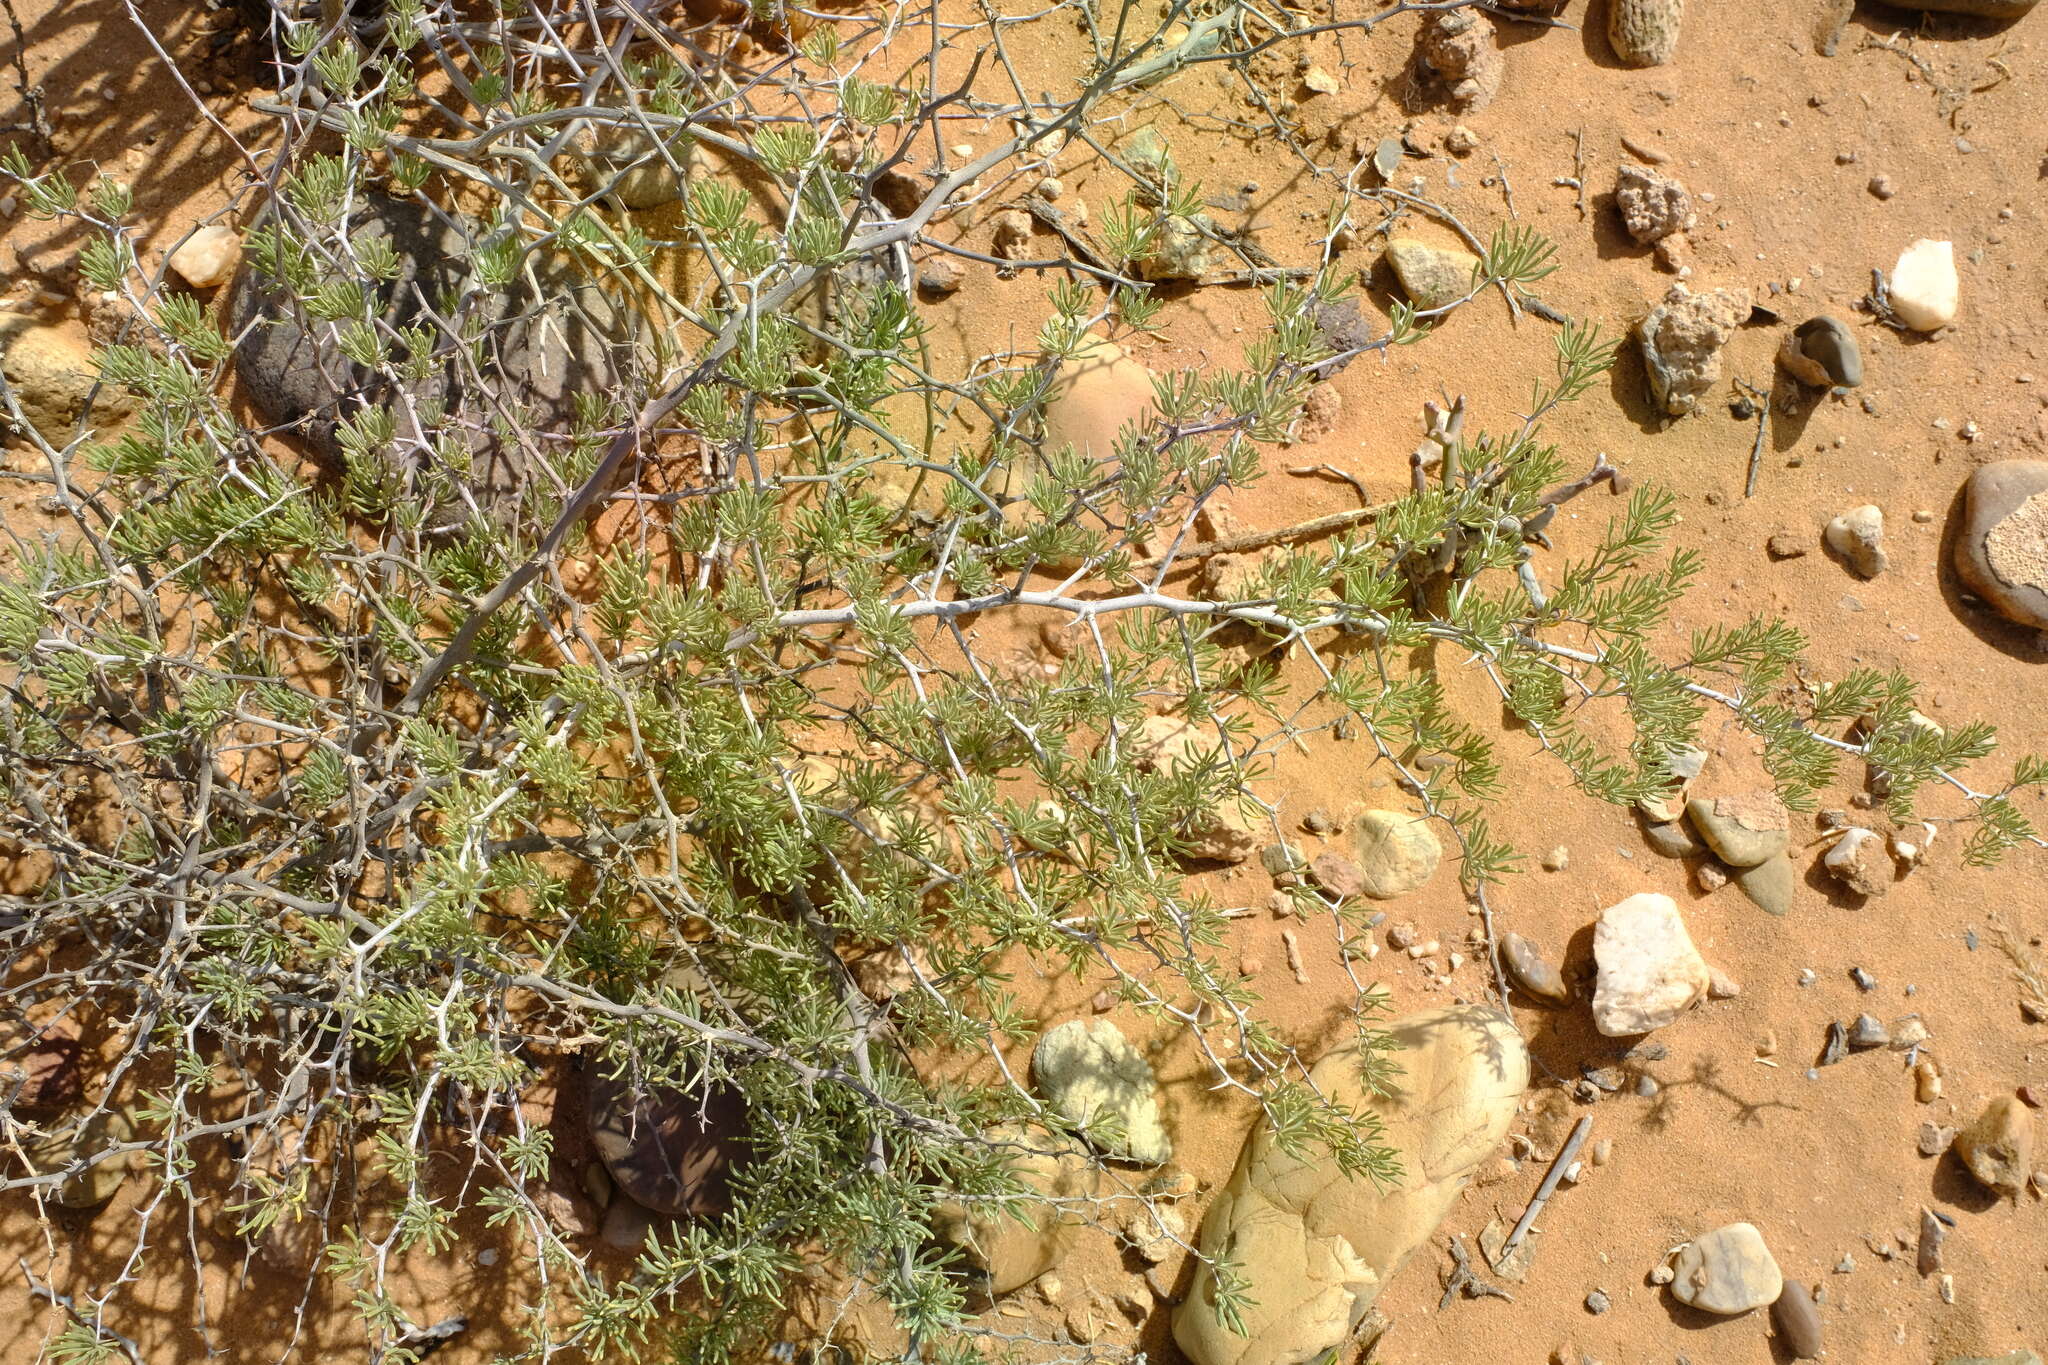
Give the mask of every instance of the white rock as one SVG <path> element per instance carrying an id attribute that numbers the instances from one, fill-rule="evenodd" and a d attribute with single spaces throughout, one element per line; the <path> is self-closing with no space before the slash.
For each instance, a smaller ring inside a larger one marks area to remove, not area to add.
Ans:
<path id="1" fill-rule="evenodd" d="M 1598 971 L 1592 1015 L 1601 1034 L 1613 1037 L 1636 1035 L 1666 1026 L 1708 993 L 1712 973 L 1694 945 L 1672 898 L 1658 893 L 1640 893 L 1604 910 L 1595 928 L 1594 949 Z"/>
<path id="2" fill-rule="evenodd" d="M 241 243 L 239 235 L 223 224 L 211 224 L 197 230 L 169 255 L 168 264 L 190 287 L 197 289 L 212 288 L 225 283 L 232 277 L 239 258 Z"/>
<path id="3" fill-rule="evenodd" d="M 1959 285 L 1952 242 L 1921 238 L 1902 251 L 1888 284 L 1890 304 L 1899 321 L 1915 331 L 1934 332 L 1954 321 L 1959 307 Z"/>
<path id="4" fill-rule="evenodd" d="M 1857 894 L 1870 897 L 1882 896 L 1889 888 L 1892 868 L 1882 837 L 1870 829 L 1852 826 L 1844 830 L 1841 837 L 1824 857 L 1823 862 L 1832 876 Z"/>
<path id="5" fill-rule="evenodd" d="M 1828 546 L 1846 559 L 1857 574 L 1872 579 L 1888 567 L 1888 556 L 1883 548 L 1884 524 L 1882 511 L 1876 505 L 1863 505 L 1831 520 L 1824 529 L 1824 538 Z"/>

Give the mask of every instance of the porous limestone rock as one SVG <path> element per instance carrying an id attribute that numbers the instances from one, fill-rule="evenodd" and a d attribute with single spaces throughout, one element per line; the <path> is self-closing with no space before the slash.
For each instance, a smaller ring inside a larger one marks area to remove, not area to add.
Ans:
<path id="1" fill-rule="evenodd" d="M 1109 1155 L 1156 1167 L 1171 1158 L 1172 1144 L 1162 1122 L 1156 1077 L 1151 1066 L 1111 1020 L 1071 1020 L 1044 1033 L 1033 1052 L 1032 1071 L 1040 1091 L 1061 1115 L 1084 1130 L 1092 1144 Z"/>
<path id="2" fill-rule="evenodd" d="M 1690 413 L 1701 396 L 1713 390 L 1722 375 L 1721 352 L 1729 338 L 1753 309 L 1748 291 L 1725 287 L 1694 295 L 1683 283 L 1673 285 L 1663 300 L 1639 325 L 1639 339 L 1657 408 L 1669 416 Z"/>
<path id="3" fill-rule="evenodd" d="M 1685 0 L 1609 0 L 1608 37 L 1616 55 L 1626 66 L 1647 67 L 1666 64 L 1673 59 L 1680 33 Z"/>
<path id="4" fill-rule="evenodd" d="M 1691 197 L 1683 184 L 1677 180 L 1636 164 L 1624 162 L 1618 166 L 1615 199 L 1628 233 L 1639 245 L 1650 245 L 1678 233 L 1689 231 L 1696 223 Z"/>
<path id="5" fill-rule="evenodd" d="M 100 1153 L 135 1140 L 135 1130 L 127 1115 L 117 1110 L 103 1109 L 80 1120 L 74 1115 L 45 1125 L 51 1135 L 27 1147 L 33 1169 L 43 1173 L 69 1171 L 67 1177 L 55 1188 L 55 1202 L 63 1207 L 78 1210 L 94 1208 L 110 1200 L 131 1169 L 136 1154 L 126 1153 L 102 1157 Z M 88 1166 L 78 1164 L 100 1156 Z"/>
<path id="6" fill-rule="evenodd" d="M 135 410 L 133 398 L 115 385 L 101 385 L 96 395 L 92 392 L 98 380 L 97 366 L 88 345 L 68 329 L 38 324 L 21 315 L 0 318 L 0 367 L 23 417 L 47 441 L 59 448 L 70 440 L 90 394 L 92 398 L 92 425 L 101 428 Z"/>
<path id="7" fill-rule="evenodd" d="M 1477 10 L 1464 9 L 1437 13 L 1420 31 L 1412 81 L 1414 92 L 1410 102 L 1419 107 L 1438 99 L 1445 99 L 1456 110 L 1467 112 L 1486 106 L 1498 92 L 1505 72 L 1505 58 L 1497 43 L 1496 27 L 1491 19 Z"/>
<path id="8" fill-rule="evenodd" d="M 1868 897 L 1877 897 L 1886 894 L 1892 880 L 1892 862 L 1883 837 L 1870 829 L 1850 826 L 1824 856 L 1824 865 L 1834 878 L 1856 894 Z"/>
<path id="9" fill-rule="evenodd" d="M 1978 467 L 1965 485 L 1960 524 L 1955 540 L 1954 561 L 1958 574 L 1969 588 L 2002 616 L 2019 625 L 2048 630 L 2048 461 L 2004 460 Z"/>
<path id="10" fill-rule="evenodd" d="M 1832 519 L 1825 528 L 1824 539 L 1828 547 L 1844 558 L 1858 575 L 1866 579 L 1875 577 L 1888 567 L 1888 555 L 1883 547 L 1884 521 L 1881 509 L 1872 504 L 1865 504 Z"/>
<path id="11" fill-rule="evenodd" d="M 1612 1037 L 1641 1034 L 1667 1025 L 1705 996 L 1710 984 L 1710 970 L 1694 945 L 1672 898 L 1659 893 L 1639 893 L 1605 909 L 1595 927 L 1594 950 L 1598 970 L 1592 1015 L 1601 1034 Z"/>
<path id="12" fill-rule="evenodd" d="M 1529 1064 L 1524 1042 L 1510 1020 L 1492 1009 L 1467 1004 L 1407 1016 L 1388 1024 L 1392 1060 L 1401 1071 L 1389 1097 L 1372 1096 L 1361 1083 L 1357 1051 L 1348 1042 L 1323 1057 L 1311 1071 L 1312 1084 L 1335 1102 L 1371 1109 L 1385 1124 L 1383 1139 L 1399 1156 L 1402 1175 L 1387 1188 L 1347 1174 L 1312 1145 L 1298 1157 L 1283 1152 L 1263 1122 L 1252 1129 L 1230 1180 L 1218 1193 L 1203 1222 L 1199 1248 L 1210 1261 L 1227 1260 L 1245 1280 L 1244 1335 L 1217 1323 L 1212 1269 L 1202 1264 L 1173 1320 L 1174 1340 L 1197 1365 L 1306 1365 L 1345 1341 L 1413 1251 L 1428 1241 L 1475 1171 L 1504 1138 L 1527 1083 Z"/>

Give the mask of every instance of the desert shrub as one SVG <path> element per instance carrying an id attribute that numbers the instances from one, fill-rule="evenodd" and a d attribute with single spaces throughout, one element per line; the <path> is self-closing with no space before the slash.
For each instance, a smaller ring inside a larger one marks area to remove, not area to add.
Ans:
<path id="1" fill-rule="evenodd" d="M 1361 1174 L 1392 1169 L 1369 1119 L 1327 1102 L 1220 951 L 1231 915 L 1185 867 L 1217 821 L 1259 844 L 1284 837 L 1256 779 L 1282 745 L 1348 741 L 1389 767 L 1439 824 L 1488 928 L 1516 858 L 1486 823 L 1505 784 L 1489 721 L 1460 714 L 1422 654 L 1479 671 L 1582 791 L 1619 804 L 1665 790 L 1668 762 L 1715 709 L 1753 730 L 1790 803 L 1805 804 L 1845 760 L 1869 767 L 1897 808 L 1991 750 L 1989 730 L 1916 725 L 1909 682 L 1869 672 L 1806 687 L 1797 632 L 1769 619 L 1667 637 L 1697 556 L 1666 550 L 1673 500 L 1634 489 L 1575 558 L 1547 554 L 1555 507 L 1613 478 L 1544 441 L 1543 417 L 1596 382 L 1614 343 L 1567 319 L 1525 414 L 1467 433 L 1462 403 L 1432 413 L 1404 496 L 1283 541 L 1219 593 L 1177 573 L 1218 546 L 1197 529 L 1219 495 L 1254 484 L 1313 384 L 1356 357 L 1425 340 L 1434 316 L 1493 293 L 1521 303 L 1552 266 L 1547 243 L 1520 229 L 1492 235 L 1465 300 L 1346 333 L 1347 277 L 1274 268 L 1217 237 L 1214 257 L 1262 291 L 1271 322 L 1235 366 L 1169 375 L 1109 451 L 1049 447 L 1040 423 L 1077 356 L 1162 321 L 1162 244 L 1215 230 L 1169 157 L 1121 161 L 1132 185 L 1047 304 L 1030 346 L 935 372 L 908 250 L 955 200 L 1014 192 L 1137 80 L 1265 42 L 1207 22 L 1178 50 L 1128 12 L 1080 95 L 1002 109 L 1014 132 L 942 171 L 911 161 L 961 96 L 922 62 L 887 66 L 876 19 L 756 9 L 746 55 L 723 22 L 683 33 L 640 6 L 391 4 L 266 16 L 277 65 L 243 283 L 209 308 L 143 260 L 123 187 L 11 156 L 24 207 L 86 229 L 83 273 L 122 308 L 97 357 L 104 385 L 139 400 L 132 424 L 59 436 L 23 425 L 68 524 L 42 544 L 15 539 L 0 590 L 6 844 L 42 884 L 0 906 L 8 1019 L 76 1018 L 95 1036 L 81 1096 L 57 1115 L 8 1119 L 29 1136 L 125 1124 L 40 1165 L 13 1146 L 0 1189 L 56 1201 L 95 1165 L 129 1162 L 155 1181 L 131 1237 L 151 1257 L 189 1207 L 257 1242 L 304 1227 L 386 1362 L 429 1342 L 388 1281 L 406 1254 L 447 1250 L 465 1211 L 511 1231 L 534 1265 L 526 1354 L 717 1359 L 759 1352 L 785 1332 L 803 1278 L 814 1322 L 866 1300 L 937 1359 L 1002 1348 L 968 1318 L 973 1286 L 933 1231 L 948 1203 L 1036 1217 L 1005 1132 L 1072 1137 L 1021 1077 L 956 1063 L 1032 1036 L 1015 975 L 1113 976 L 1115 998 L 1187 1039 L 1215 1085 L 1244 1095 L 1288 1143 L 1320 1143 Z M 726 1197 L 609 1274 L 548 1215 L 553 1141 L 519 1099 L 573 1053 L 591 1073 L 718 1108 Z M 1974 858 L 2032 836 L 2001 789 L 1975 793 Z M 1347 189 L 1331 233 L 1434 208 L 1399 191 Z M 80 1293 L 66 1358 L 113 1358 L 122 1324 Z M 1298 910 L 1354 944 L 1365 912 L 1299 885 Z M 1162 761 L 1147 720 L 1186 721 L 1185 762 Z M 1065 653 L 1020 664 L 1013 647 L 1050 621 Z M 1371 1049 L 1378 996 L 1355 961 L 1356 1026 Z M 240 382 L 296 429 L 271 432 L 229 393 Z M 1112 1198 L 1152 1197 L 1114 1167 Z"/>

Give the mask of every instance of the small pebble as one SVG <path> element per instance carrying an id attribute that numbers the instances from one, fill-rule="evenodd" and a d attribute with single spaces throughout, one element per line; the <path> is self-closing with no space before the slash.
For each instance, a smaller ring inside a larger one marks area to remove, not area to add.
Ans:
<path id="1" fill-rule="evenodd" d="M 1555 872 L 1564 871 L 1569 865 L 1569 850 L 1564 846 L 1560 845 L 1553 848 L 1543 856 L 1542 865 L 1545 870 Z"/>
<path id="2" fill-rule="evenodd" d="M 1778 1334 L 1794 1360 L 1817 1359 L 1822 1349 L 1822 1322 L 1813 1297 L 1804 1284 L 1787 1278 L 1779 1296 L 1772 1306 L 1771 1317 Z"/>
<path id="3" fill-rule="evenodd" d="M 1850 1047 L 1859 1050 L 1870 1049 L 1885 1046 L 1889 1041 L 1889 1034 L 1881 1022 L 1865 1012 L 1858 1015 L 1849 1032 L 1848 1041 Z"/>
<path id="4" fill-rule="evenodd" d="M 1650 1283 L 1657 1285 L 1665 1285 L 1671 1283 L 1675 1278 L 1675 1271 L 1667 1262 L 1654 1267 L 1648 1276 Z"/>
<path id="5" fill-rule="evenodd" d="M 1596 1316 L 1604 1314 L 1611 1308 L 1611 1301 L 1609 1297 L 1604 1291 L 1596 1289 L 1587 1295 L 1585 1302 L 1585 1306 L 1588 1312 Z"/>
<path id="6" fill-rule="evenodd" d="M 1897 192 L 1894 183 L 1889 176 L 1883 174 L 1872 177 L 1868 184 L 1868 192 L 1880 200 L 1890 200 Z"/>
<path id="7" fill-rule="evenodd" d="M 1870 992 L 1877 988 L 1878 982 L 1869 972 L 1860 966 L 1851 968 L 1850 976 L 1859 989 L 1865 992 Z"/>
<path id="8" fill-rule="evenodd" d="M 1591 1159 L 1594 1166 L 1599 1167 L 1605 1166 L 1611 1160 L 1612 1152 L 1612 1140 L 1603 1138 L 1593 1143 L 1591 1150 Z"/>

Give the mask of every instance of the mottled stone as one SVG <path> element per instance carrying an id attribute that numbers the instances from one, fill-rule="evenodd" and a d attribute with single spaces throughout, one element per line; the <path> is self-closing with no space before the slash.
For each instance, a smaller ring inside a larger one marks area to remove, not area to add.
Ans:
<path id="1" fill-rule="evenodd" d="M 1367 810 L 1360 814 L 1353 825 L 1354 852 L 1364 893 L 1375 899 L 1390 899 L 1409 893 L 1427 883 L 1437 869 L 1441 856 L 1441 847 L 1425 818 L 1387 810 Z"/>
<path id="2" fill-rule="evenodd" d="M 1726 1316 L 1737 1315 L 1777 1301 L 1784 1288 L 1783 1276 L 1757 1228 L 1748 1223 L 1733 1223 L 1702 1235 L 1680 1251 L 1673 1263 L 1672 1294 L 1682 1302 L 1702 1310 Z"/>
<path id="3" fill-rule="evenodd" d="M 1777 917 L 1788 914 L 1794 902 L 1797 886 L 1797 873 L 1788 854 L 1781 853 L 1754 866 L 1737 870 L 1732 879 L 1749 900 L 1767 913 Z"/>
<path id="4" fill-rule="evenodd" d="M 1687 806 L 1687 818 L 1717 857 L 1734 868 L 1751 867 L 1785 851 L 1789 841 L 1789 813 L 1773 791 L 1758 790 L 1708 799 L 1692 799 Z"/>
<path id="5" fill-rule="evenodd" d="M 1032 1071 L 1041 1092 L 1066 1119 L 1080 1127 L 1100 1151 L 1146 1165 L 1160 1165 L 1172 1156 L 1172 1144 L 1161 1119 L 1157 1083 L 1152 1067 L 1113 1022 L 1072 1020 L 1044 1033 L 1033 1052 Z"/>
<path id="6" fill-rule="evenodd" d="M 1507 1018 L 1485 1007 L 1459 1006 L 1396 1019 L 1386 1027 L 1397 1075 L 1385 1097 L 1365 1090 L 1354 1045 L 1344 1044 L 1319 1060 L 1310 1081 L 1331 1100 L 1375 1112 L 1384 1125 L 1382 1139 L 1399 1157 L 1400 1175 L 1387 1186 L 1346 1172 L 1312 1142 L 1299 1156 L 1286 1153 L 1263 1121 L 1254 1125 L 1229 1182 L 1219 1191 L 1203 1222 L 1199 1246 L 1208 1262 L 1229 1261 L 1247 1288 L 1243 1335 L 1217 1322 L 1211 1264 L 1197 1266 L 1187 1299 L 1173 1314 L 1174 1340 L 1197 1365 L 1304 1365 L 1343 1343 L 1362 1321 L 1389 1280 L 1432 1235 L 1478 1167 L 1495 1151 L 1515 1115 L 1528 1078 L 1528 1058 L 1521 1036 Z"/>
<path id="7" fill-rule="evenodd" d="M 1446 307 L 1464 298 L 1476 288 L 1478 257 L 1467 251 L 1433 245 L 1410 237 L 1394 237 L 1387 244 L 1386 257 L 1402 288 L 1418 309 L 1426 311 Z"/>
<path id="8" fill-rule="evenodd" d="M 1544 1003 L 1558 1006 L 1569 1005 L 1572 997 L 1558 969 L 1545 960 L 1535 946 L 1518 934 L 1509 931 L 1502 934 L 1499 940 L 1501 958 L 1509 979 L 1518 987 L 1532 997 Z"/>
<path id="9" fill-rule="evenodd" d="M 2016 1198 L 2023 1189 L 2032 1168 L 2033 1138 L 2031 1115 L 2016 1097 L 2007 1094 L 1992 1100 L 1978 1118 L 1956 1135 L 1952 1149 L 1970 1174 L 1989 1189 Z"/>

